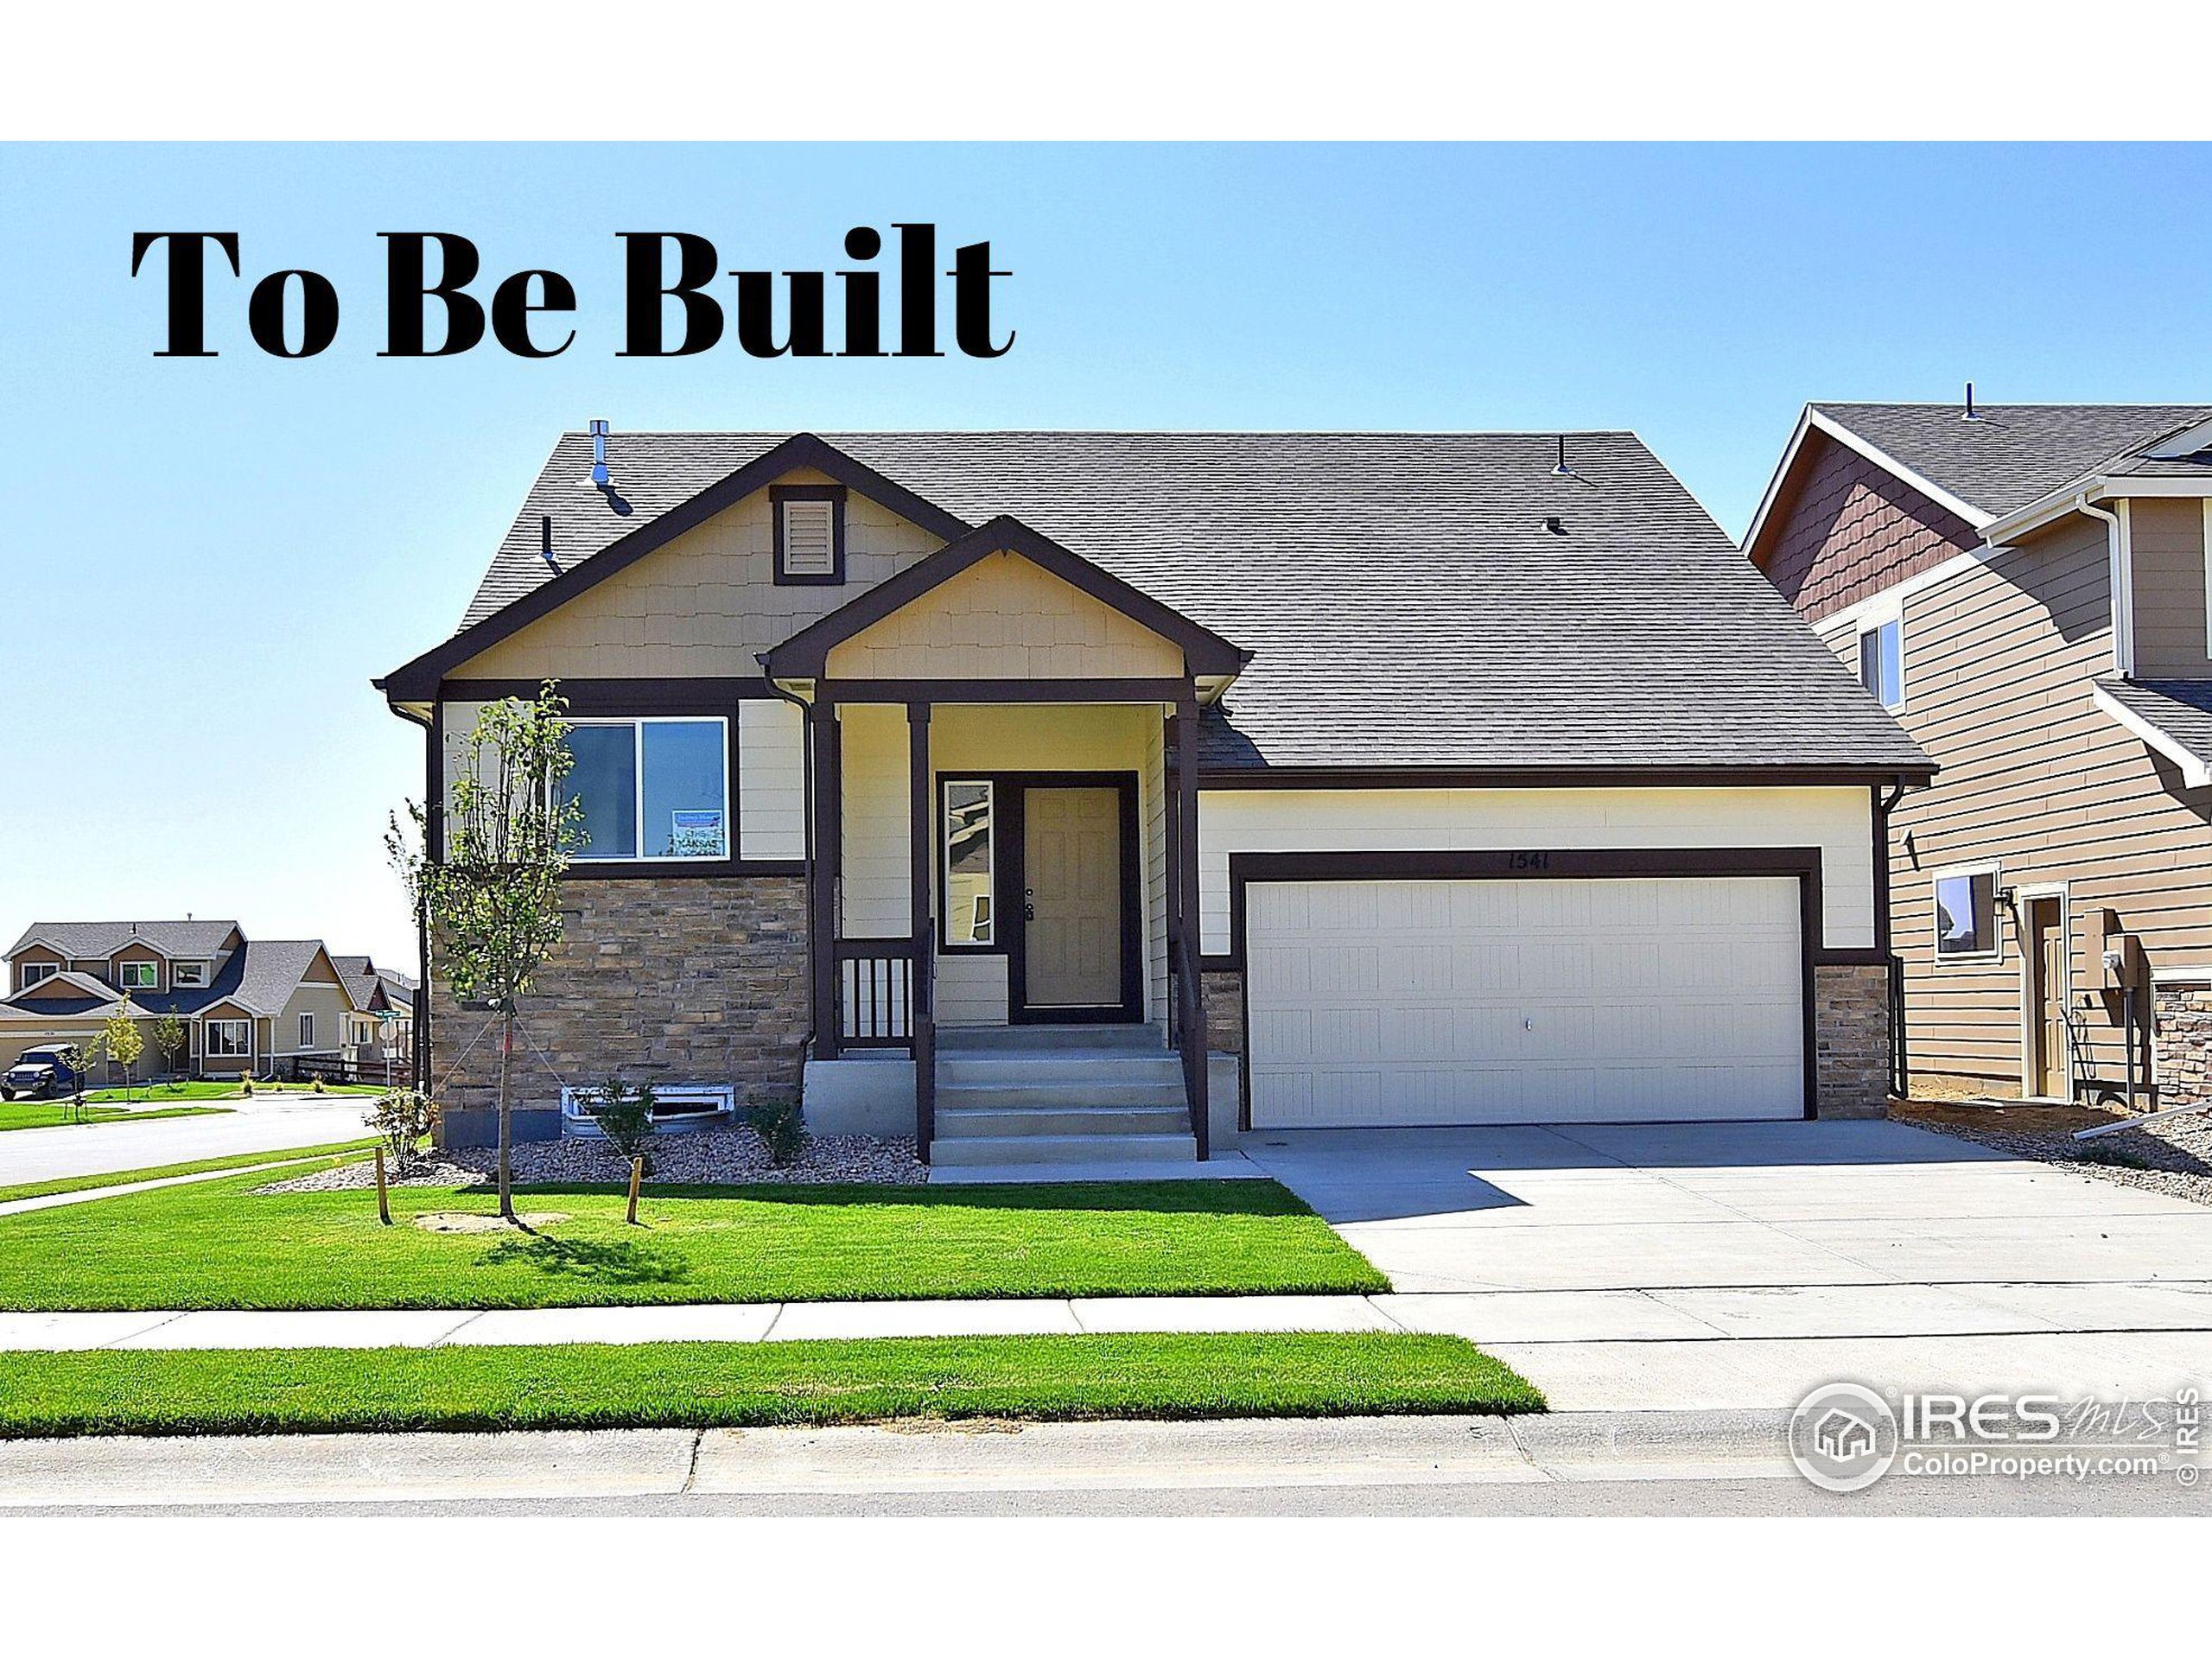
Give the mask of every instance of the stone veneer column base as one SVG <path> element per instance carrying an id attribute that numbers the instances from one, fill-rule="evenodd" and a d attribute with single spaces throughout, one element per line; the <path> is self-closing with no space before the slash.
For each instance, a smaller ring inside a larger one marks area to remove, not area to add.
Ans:
<path id="1" fill-rule="evenodd" d="M 1816 965 L 1814 971 L 1814 1020 L 1818 1089 L 1816 1115 L 1823 1119 L 1878 1118 L 1886 1116 L 1892 1072 L 1887 969 L 1880 965 Z"/>
<path id="2" fill-rule="evenodd" d="M 1201 975 L 1209 1051 L 1215 1053 L 1242 1054 L 1244 1045 L 1243 976 L 1235 971 L 1204 971 Z"/>
<path id="3" fill-rule="evenodd" d="M 769 1096 L 798 1097 L 810 1011 L 804 880 L 795 876 L 572 878 L 563 888 L 563 938 L 519 1007 L 522 1033 L 512 1071 L 518 1133 L 543 1133 L 560 1105 L 562 1084 L 586 1087 L 616 1074 L 631 1082 L 733 1085 L 740 1106 Z M 433 1090 L 464 1128 L 452 1143 L 470 1145 L 481 1137 L 481 1119 L 497 1103 L 498 1032 L 485 1034 L 463 1064 L 461 1056 L 493 1016 L 460 1008 L 434 972 L 435 1013 L 430 1059 Z"/>
<path id="4" fill-rule="evenodd" d="M 2156 1105 L 2161 1109 L 2199 1103 L 2212 1098 L 2212 987 L 2160 987 L 2154 991 L 2153 1071 L 2157 1085 Z"/>

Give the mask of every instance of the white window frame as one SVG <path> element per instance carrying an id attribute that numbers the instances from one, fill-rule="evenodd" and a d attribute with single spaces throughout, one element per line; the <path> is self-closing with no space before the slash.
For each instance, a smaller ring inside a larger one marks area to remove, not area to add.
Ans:
<path id="1" fill-rule="evenodd" d="M 569 720 L 570 728 L 629 728 L 633 733 L 633 820 L 639 851 L 629 855 L 595 855 L 588 849 L 572 856 L 571 862 L 594 864 L 713 864 L 734 861 L 736 853 L 735 804 L 730 761 L 730 721 L 726 715 L 583 716 Z M 719 854 L 646 855 L 642 849 L 645 843 L 645 770 L 643 752 L 643 728 L 658 724 L 711 724 L 718 729 L 721 740 L 718 748 L 721 774 L 723 851 Z"/>
<path id="2" fill-rule="evenodd" d="M 654 1087 L 658 1109 L 654 1115 L 654 1122 L 695 1122 L 718 1117 L 734 1117 L 735 1110 L 734 1085 L 727 1084 L 656 1084 Z M 562 1091 L 563 1133 L 567 1135 L 597 1136 L 604 1135 L 585 1103 L 597 1090 L 564 1086 Z"/>
<path id="3" fill-rule="evenodd" d="M 1904 710 L 1907 701 L 1907 683 L 1902 603 L 1871 610 L 1858 619 L 1855 626 L 1853 672 L 1865 688 L 1892 714 Z M 1884 628 L 1895 627 L 1897 642 L 1897 680 L 1894 702 L 1882 699 L 1875 688 L 1866 686 L 1864 677 L 1865 639 L 1870 635 L 1878 636 Z"/>
<path id="4" fill-rule="evenodd" d="M 1996 860 L 1986 860 L 1936 868 L 1929 873 L 1929 899 L 1931 925 L 1931 955 L 1937 966 L 1986 966 L 2003 961 L 2005 930 L 2001 863 Z M 1970 952 L 1944 952 L 1942 949 L 1941 907 L 1937 896 L 1941 882 L 1949 879 L 1969 878 L 1986 874 L 1992 889 L 1991 942 L 1989 949 Z"/>
<path id="5" fill-rule="evenodd" d="M 1001 830 L 995 782 L 992 778 L 946 775 L 938 793 L 939 907 L 943 914 L 939 947 L 949 951 L 1003 952 L 995 908 L 995 876 Z M 989 868 L 985 897 L 992 906 L 986 925 L 991 937 L 982 940 L 953 938 L 953 873 L 951 866 L 954 849 L 949 831 L 950 793 L 956 787 L 980 787 L 985 791 L 986 816 L 989 829 Z"/>
<path id="6" fill-rule="evenodd" d="M 203 1058 L 216 1059 L 244 1058 L 250 1062 L 254 1058 L 252 1021 L 249 1019 L 217 1019 L 200 1021 L 203 1035 L 201 1048 Z M 214 1039 L 232 1028 L 238 1028 L 244 1032 L 244 1047 L 233 1049 L 228 1046 L 217 1047 Z"/>
<path id="7" fill-rule="evenodd" d="M 314 1011 L 302 1011 L 298 1016 L 298 1049 L 304 1051 L 315 1049 L 315 1018 Z"/>
<path id="8" fill-rule="evenodd" d="M 209 964 L 205 962 L 185 961 L 171 963 L 171 983 L 173 988 L 204 988 L 209 982 Z"/>
<path id="9" fill-rule="evenodd" d="M 21 964 L 19 971 L 20 990 L 25 991 L 62 971 L 56 964 L 50 963 L 29 962 Z"/>
<path id="10" fill-rule="evenodd" d="M 117 982 L 124 989 L 149 990 L 158 989 L 160 983 L 160 967 L 157 962 L 133 962 L 122 964 L 117 971 Z M 149 971 L 152 976 L 142 982 L 128 977 L 143 970 Z"/>

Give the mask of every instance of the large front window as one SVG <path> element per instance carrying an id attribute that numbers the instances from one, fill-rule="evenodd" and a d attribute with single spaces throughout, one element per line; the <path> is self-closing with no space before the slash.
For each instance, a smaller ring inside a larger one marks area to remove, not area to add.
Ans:
<path id="1" fill-rule="evenodd" d="M 990 781 L 948 781 L 944 786 L 944 895 L 946 945 L 986 946 L 994 943 L 994 790 Z"/>
<path id="2" fill-rule="evenodd" d="M 205 1027 L 204 1055 L 209 1058 L 246 1058 L 251 1053 L 251 1028 L 248 1020 L 209 1020 Z"/>
<path id="3" fill-rule="evenodd" d="M 580 861 L 659 860 L 721 860 L 729 857 L 728 810 L 728 721 L 720 718 L 652 718 L 632 720 L 579 720 L 573 724 L 569 741 L 575 764 L 563 783 L 564 794 L 581 807 L 582 843 L 574 855 Z"/>

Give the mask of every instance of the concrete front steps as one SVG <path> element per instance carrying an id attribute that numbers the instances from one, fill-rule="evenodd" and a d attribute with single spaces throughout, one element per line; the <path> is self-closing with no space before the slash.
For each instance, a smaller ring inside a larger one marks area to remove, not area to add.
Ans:
<path id="1" fill-rule="evenodd" d="M 1187 1164 L 1197 1161 L 1180 1065 L 1160 1027 L 1084 1025 L 942 1029 L 938 1034 L 935 1166 Z"/>

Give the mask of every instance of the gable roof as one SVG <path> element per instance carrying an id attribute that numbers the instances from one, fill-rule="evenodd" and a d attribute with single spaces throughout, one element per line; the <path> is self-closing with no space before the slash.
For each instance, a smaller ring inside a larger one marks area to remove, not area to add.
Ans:
<path id="1" fill-rule="evenodd" d="M 365 956 L 332 956 L 329 959 L 346 993 L 350 1003 L 356 1012 L 369 1012 L 382 983 L 371 958 Z"/>
<path id="2" fill-rule="evenodd" d="M 1976 419 L 1964 420 L 1956 404 L 1821 404 L 1810 407 L 1898 462 L 1973 505 L 1987 520 L 2000 518 L 2183 427 L 2212 416 L 2212 406 L 2168 404 L 2081 404 L 1977 405 Z"/>
<path id="3" fill-rule="evenodd" d="M 1001 514 L 870 588 L 761 655 L 764 669 L 774 678 L 811 678 L 825 672 L 829 653 L 837 645 L 928 594 L 995 551 L 1011 550 L 1181 648 L 1189 673 L 1199 677 L 1234 675 L 1249 662 L 1249 654 L 1134 586 L 1009 517 Z"/>
<path id="4" fill-rule="evenodd" d="M 123 999 L 118 992 L 92 976 L 72 969 L 51 975 L 0 1002 L 13 1010 L 43 1014 L 66 1014 L 73 1015 L 97 1010 L 103 1013 Z"/>
<path id="5" fill-rule="evenodd" d="M 830 472 L 836 459 L 929 503 L 948 541 L 1002 513 L 1253 656 L 1230 696 L 1201 723 L 1201 765 L 1211 770 L 1399 767 L 1489 772 L 1625 768 L 1928 775 L 1930 764 L 1642 442 L 1626 431 L 1571 433 L 1562 474 L 1554 433 L 938 432 L 831 434 L 803 441 L 806 463 Z M 437 676 L 492 643 L 484 624 L 543 613 L 594 580 L 607 558 L 631 560 L 654 524 L 674 515 L 689 526 L 785 470 L 801 440 L 771 433 L 627 433 L 609 439 L 609 466 L 633 514 L 619 519 L 577 481 L 589 468 L 588 436 L 562 437 L 478 589 L 460 634 L 380 683 L 393 700 L 429 695 Z M 537 554 L 539 513 L 555 512 L 557 576 Z"/>
<path id="6" fill-rule="evenodd" d="M 213 958 L 239 926 L 233 919 L 175 921 L 39 922 L 28 928 L 6 953 L 10 957 L 35 944 L 44 944 L 73 959 L 106 958 L 130 944 L 147 944 L 168 957 Z"/>

